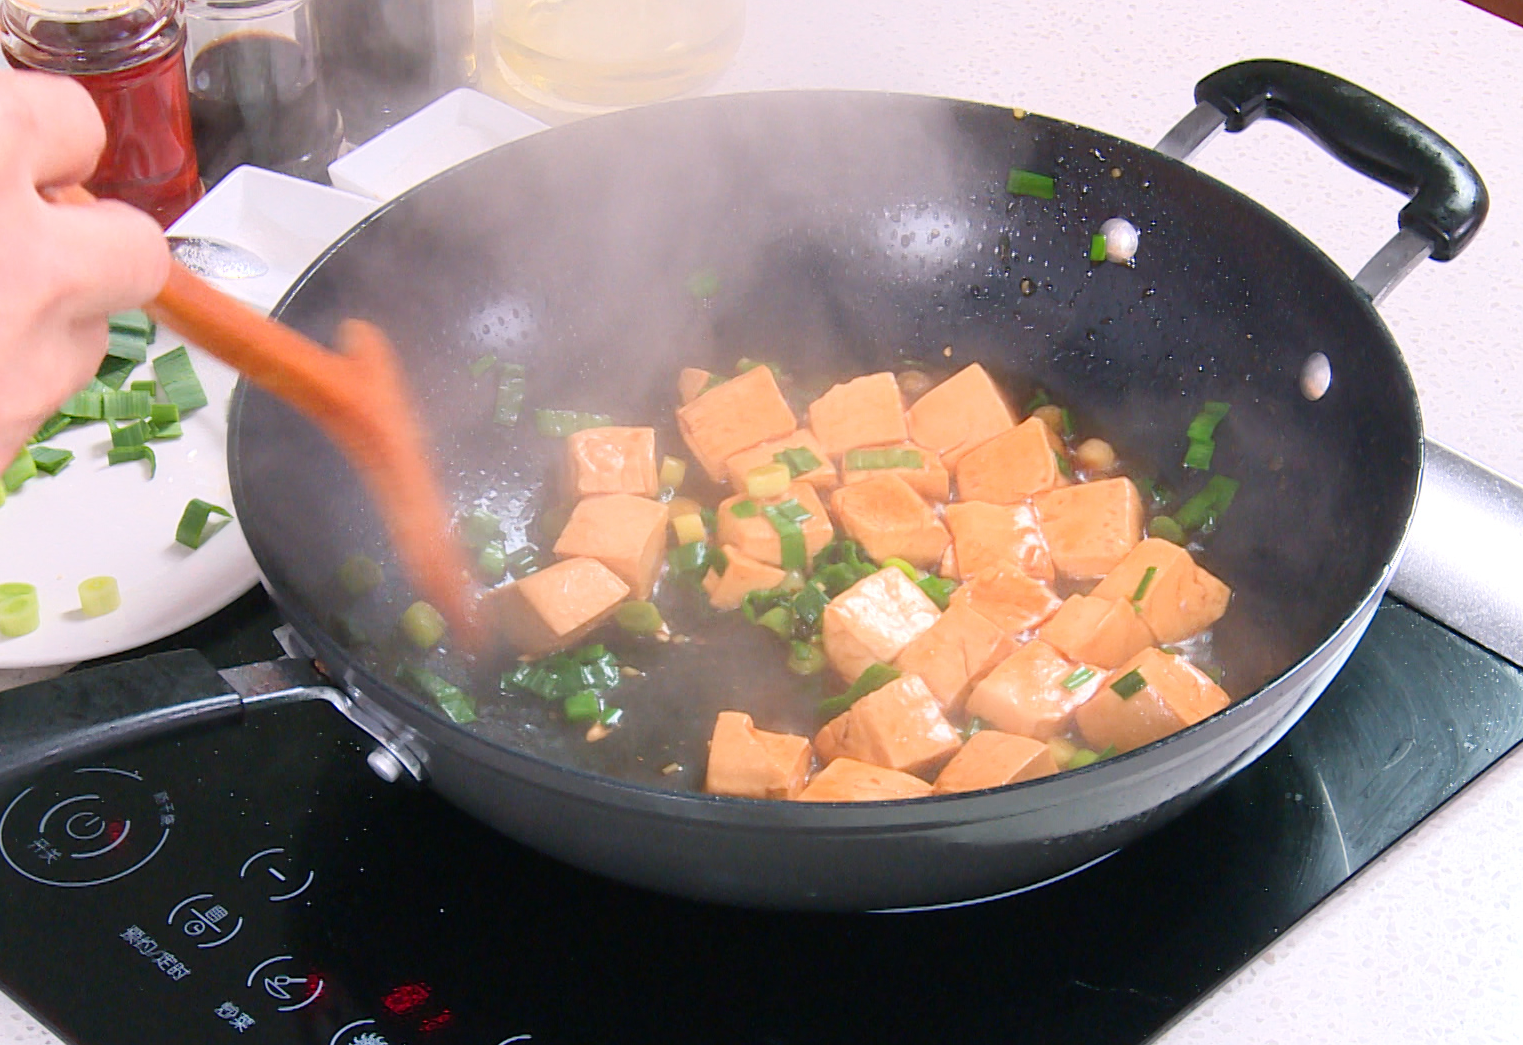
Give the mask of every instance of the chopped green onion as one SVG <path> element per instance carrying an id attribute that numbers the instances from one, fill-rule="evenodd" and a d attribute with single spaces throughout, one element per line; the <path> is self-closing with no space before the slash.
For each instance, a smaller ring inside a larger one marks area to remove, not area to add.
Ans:
<path id="1" fill-rule="evenodd" d="M 1023 412 L 1029 415 L 1039 408 L 1050 404 L 1051 400 L 1049 395 L 1045 389 L 1039 387 L 1025 405 Z"/>
<path id="2" fill-rule="evenodd" d="M 796 675 L 807 676 L 817 674 L 827 666 L 827 660 L 822 649 L 817 645 L 803 641 L 795 640 L 790 643 L 790 652 L 786 662 L 787 669 Z"/>
<path id="3" fill-rule="evenodd" d="M 459 527 L 462 539 L 472 550 L 479 550 L 502 535 L 501 521 L 498 516 L 482 509 L 477 509 L 460 518 Z"/>
<path id="4" fill-rule="evenodd" d="M 1114 744 L 1111 744 L 1096 754 L 1097 760 L 1105 760 L 1116 756 L 1119 752 Z"/>
<path id="5" fill-rule="evenodd" d="M 1191 441 L 1182 462 L 1183 466 L 1190 469 L 1204 471 L 1209 471 L 1214 453 L 1215 445 L 1213 441 Z"/>
<path id="6" fill-rule="evenodd" d="M 648 636 L 655 635 L 662 631 L 666 625 L 658 608 L 649 601 L 637 600 L 624 603 L 616 610 L 614 618 L 619 627 L 630 634 L 638 636 Z"/>
<path id="7" fill-rule="evenodd" d="M 706 300 L 714 297 L 719 293 L 721 284 L 717 271 L 710 267 L 703 267 L 692 272 L 685 282 L 686 291 L 697 300 Z"/>
<path id="8" fill-rule="evenodd" d="M 469 364 L 468 369 L 471 376 L 476 378 L 480 377 L 497 365 L 497 358 L 491 354 L 486 354 L 479 357 Z"/>
<path id="9" fill-rule="evenodd" d="M 494 423 L 506 427 L 513 427 L 518 421 L 526 394 L 525 367 L 521 364 L 502 364 L 495 400 L 493 418 Z M 542 434 L 547 434 L 545 426 L 536 415 L 536 423 Z M 555 422 L 555 428 L 563 427 L 562 422 Z M 597 425 L 581 424 L 580 427 L 596 427 Z M 585 418 L 600 415 L 579 415 Z M 567 430 L 566 435 L 572 434 Z M 605 418 L 602 423 L 607 423 Z"/>
<path id="10" fill-rule="evenodd" d="M 1059 412 L 1061 433 L 1065 439 L 1071 439 L 1076 431 L 1073 422 L 1071 413 L 1068 408 L 1062 407 Z"/>
<path id="11" fill-rule="evenodd" d="M 535 422 L 537 431 L 544 436 L 555 438 L 563 438 L 586 428 L 605 427 L 612 423 L 609 415 L 570 410 L 539 409 L 535 411 Z"/>
<path id="12" fill-rule="evenodd" d="M 777 505 L 764 506 L 762 512 L 779 536 L 782 569 L 803 571 L 809 564 L 807 546 L 800 522 L 812 517 L 797 500 L 789 499 Z"/>
<path id="13" fill-rule="evenodd" d="M 960 731 L 964 743 L 974 735 L 987 729 L 992 728 L 989 723 L 977 716 L 970 718 L 966 727 Z"/>
<path id="14" fill-rule="evenodd" d="M 1132 602 L 1139 603 L 1145 596 L 1157 572 L 1157 566 L 1148 566 L 1138 584 L 1131 598 Z"/>
<path id="15" fill-rule="evenodd" d="M 1055 182 L 1053 178 L 1018 168 L 1012 168 L 1007 176 L 1006 191 L 1013 195 L 1031 196 L 1052 201 L 1055 195 Z"/>
<path id="16" fill-rule="evenodd" d="M 1163 539 L 1179 545 L 1185 545 L 1188 536 L 1175 520 L 1167 516 L 1158 516 L 1148 522 L 1147 529 L 1148 536 Z"/>
<path id="17" fill-rule="evenodd" d="M 90 577 L 79 583 L 78 588 L 82 613 L 88 617 L 97 617 L 114 611 L 120 607 L 121 601 L 118 583 L 114 577 L 108 576 Z"/>
<path id="18" fill-rule="evenodd" d="M 572 651 L 559 653 L 534 662 L 524 663 L 502 677 L 502 684 L 526 690 L 548 702 L 562 700 L 585 689 L 602 692 L 614 687 L 622 680 L 616 657 L 600 644 L 591 644 Z"/>
<path id="19" fill-rule="evenodd" d="M 1144 476 L 1136 479 L 1135 483 L 1143 497 L 1148 501 L 1149 506 L 1155 509 L 1160 509 L 1168 505 L 1173 498 L 1173 491 L 1153 478 Z"/>
<path id="20" fill-rule="evenodd" d="M 718 553 L 705 541 L 694 541 L 674 547 L 667 554 L 668 565 L 673 574 L 696 583 L 701 580 L 711 567 L 715 565 L 714 558 Z M 716 571 L 722 574 L 724 570 L 720 569 Z"/>
<path id="21" fill-rule="evenodd" d="M 773 455 L 773 460 L 788 466 L 791 478 L 796 478 L 821 467 L 822 463 L 818 457 L 806 447 L 787 448 Z"/>
<path id="22" fill-rule="evenodd" d="M 699 396 L 725 383 L 728 379 L 717 373 L 710 373 L 710 376 L 698 393 Z"/>
<path id="23" fill-rule="evenodd" d="M 483 546 L 477 554 L 476 565 L 477 572 L 483 581 L 489 584 L 496 584 L 503 580 L 507 573 L 506 557 L 507 553 L 504 542 L 493 540 Z"/>
<path id="24" fill-rule="evenodd" d="M 952 592 L 957 588 L 957 582 L 951 579 L 943 578 L 933 575 L 929 575 L 921 579 L 916 583 L 941 610 L 947 609 Z"/>
<path id="25" fill-rule="evenodd" d="M 420 600 L 412 603 L 402 614 L 400 622 L 403 633 L 417 647 L 424 650 L 432 649 L 440 643 L 446 631 L 446 623 L 437 609 L 427 602 Z"/>
<path id="26" fill-rule="evenodd" d="M 1141 674 L 1139 669 L 1134 669 L 1112 683 L 1110 688 L 1124 699 L 1129 698 L 1147 686 L 1147 682 Z"/>
<path id="27" fill-rule="evenodd" d="M 156 472 L 156 457 L 154 451 L 145 445 L 131 445 L 127 446 L 114 447 L 107 452 L 108 465 L 115 465 L 129 462 L 147 460 L 149 467 L 149 479 L 153 478 Z"/>
<path id="28" fill-rule="evenodd" d="M 151 429 L 159 429 L 178 423 L 181 419 L 179 407 L 173 403 L 156 403 L 151 405 L 148 415 L 149 424 Z"/>
<path id="29" fill-rule="evenodd" d="M 1099 761 L 1099 755 L 1090 749 L 1080 747 L 1068 761 L 1066 768 L 1071 770 L 1085 767 Z"/>
<path id="30" fill-rule="evenodd" d="M 1107 252 L 1106 239 L 1103 234 L 1093 234 L 1090 240 L 1088 258 L 1091 262 L 1105 262 Z"/>
<path id="31" fill-rule="evenodd" d="M 183 345 L 171 351 L 153 359 L 153 369 L 165 398 L 179 407 L 182 415 L 206 405 L 208 401 L 203 388 L 196 374 L 188 352 Z"/>
<path id="32" fill-rule="evenodd" d="M 145 362 L 147 358 L 147 340 L 130 333 L 112 330 L 109 335 L 106 355 L 120 359 L 131 361 L 136 364 Z"/>
<path id="33" fill-rule="evenodd" d="M 175 539 L 178 543 L 196 550 L 211 536 L 222 528 L 222 523 L 209 528 L 208 523 L 212 514 L 228 519 L 232 518 L 231 513 L 222 508 L 199 499 L 192 498 L 187 504 L 177 527 Z"/>
<path id="34" fill-rule="evenodd" d="M 135 336 L 146 343 L 152 343 L 156 336 L 156 322 L 142 309 L 132 309 L 111 314 L 108 320 L 108 326 L 111 333 L 129 334 Z"/>
<path id="35" fill-rule="evenodd" d="M 75 393 L 67 399 L 60 409 L 60 414 L 69 418 L 89 420 L 100 420 L 103 415 L 103 392 L 87 390 Z"/>
<path id="36" fill-rule="evenodd" d="M 1066 478 L 1073 478 L 1074 474 L 1072 468 L 1065 455 L 1058 451 L 1053 451 L 1053 455 L 1059 472 Z"/>
<path id="37" fill-rule="evenodd" d="M 896 557 L 888 557 L 880 564 L 884 568 L 892 567 L 900 570 L 912 581 L 918 583 L 920 576 L 919 572 L 914 566 L 904 559 Z"/>
<path id="38" fill-rule="evenodd" d="M 924 467 L 924 456 L 917 450 L 888 448 L 890 449 L 860 449 L 848 451 L 844 457 L 844 465 L 846 470 L 917 469 Z"/>
<path id="39" fill-rule="evenodd" d="M 358 596 L 366 594 L 378 587 L 382 583 L 384 575 L 382 568 L 376 561 L 362 554 L 355 554 L 347 558 L 338 568 L 337 577 L 342 587 L 351 595 Z"/>
<path id="40" fill-rule="evenodd" d="M 595 689 L 585 689 L 564 698 L 563 708 L 566 719 L 570 722 L 590 721 L 600 719 L 604 711 L 604 705 L 601 697 Z"/>
<path id="41" fill-rule="evenodd" d="M 1189 499 L 1174 515 L 1174 520 L 1182 531 L 1187 532 L 1198 529 L 1208 522 L 1216 519 L 1230 506 L 1240 485 L 1238 481 L 1217 474 L 1209 480 L 1201 491 Z"/>
<path id="42" fill-rule="evenodd" d="M 19 637 L 36 630 L 40 623 L 40 606 L 35 587 L 29 584 L 7 583 L 0 586 L 0 636 Z"/>
<path id="43" fill-rule="evenodd" d="M 140 447 L 146 443 L 149 435 L 149 428 L 147 423 L 142 419 L 120 426 L 110 426 L 112 446 L 118 448 Z"/>
<path id="44" fill-rule="evenodd" d="M 845 711 L 859 698 L 878 689 L 900 677 L 901 672 L 887 664 L 877 662 L 866 668 L 846 691 L 840 695 L 821 702 L 819 709 L 822 714 L 833 716 Z"/>
<path id="45" fill-rule="evenodd" d="M 38 471 L 51 475 L 56 475 L 75 458 L 73 452 L 65 449 L 43 446 L 33 446 L 28 451 L 34 462 Z"/>
<path id="46" fill-rule="evenodd" d="M 73 419 L 60 412 L 55 414 L 36 431 L 29 441 L 33 443 L 40 443 L 45 442 L 73 423 Z"/>
<path id="47" fill-rule="evenodd" d="M 506 553 L 504 562 L 507 573 L 518 579 L 539 571 L 543 566 L 539 558 L 539 548 L 532 544 L 526 544 Z"/>
<path id="48" fill-rule="evenodd" d="M 817 584 L 806 582 L 801 590 L 794 596 L 791 606 L 795 621 L 795 634 L 802 634 L 812 636 L 818 634 L 824 611 L 829 602 L 824 592 Z"/>
<path id="49" fill-rule="evenodd" d="M 22 449 L 0 475 L 0 482 L 8 492 L 15 492 L 24 482 L 36 476 L 38 470 L 35 460 L 26 449 Z"/>
<path id="50" fill-rule="evenodd" d="M 103 360 L 94 377 L 100 388 L 91 390 L 119 390 L 139 364 L 135 361 L 108 355 Z"/>
<path id="51" fill-rule="evenodd" d="M 136 380 L 130 382 L 129 389 L 135 392 L 145 392 L 152 397 L 157 394 L 157 382 L 153 380 Z"/>
<path id="52" fill-rule="evenodd" d="M 733 516 L 744 519 L 754 517 L 759 513 L 760 509 L 754 500 L 744 499 L 731 506 L 730 511 Z"/>
<path id="53" fill-rule="evenodd" d="M 1213 438 L 1214 430 L 1230 409 L 1230 404 L 1217 401 L 1207 401 L 1201 410 L 1190 423 L 1187 429 L 1187 439 L 1192 442 L 1209 441 Z"/>
<path id="54" fill-rule="evenodd" d="M 1075 690 L 1094 677 L 1096 673 L 1093 669 L 1087 666 L 1080 666 L 1060 682 L 1060 686 L 1070 691 Z"/>
<path id="55" fill-rule="evenodd" d="M 791 610 L 784 606 L 776 606 L 756 619 L 756 624 L 770 631 L 779 638 L 786 641 L 792 638 L 794 627 L 794 618 Z"/>
<path id="56" fill-rule="evenodd" d="M 435 701 L 452 721 L 462 724 L 477 721 L 474 699 L 462 690 L 441 677 L 420 667 L 406 665 L 400 670 L 404 677 L 414 686 Z"/>

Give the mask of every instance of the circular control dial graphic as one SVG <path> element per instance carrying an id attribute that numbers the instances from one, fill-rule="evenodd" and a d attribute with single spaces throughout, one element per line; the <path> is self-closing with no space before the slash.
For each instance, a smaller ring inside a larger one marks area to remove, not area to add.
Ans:
<path id="1" fill-rule="evenodd" d="M 106 883 L 128 875 L 148 863 L 166 843 L 175 818 L 173 804 L 166 792 L 156 791 L 135 772 L 107 767 L 84 767 L 27 788 L 9 800 L 0 816 L 0 854 L 13 870 L 34 882 L 61 887 L 86 887 Z"/>

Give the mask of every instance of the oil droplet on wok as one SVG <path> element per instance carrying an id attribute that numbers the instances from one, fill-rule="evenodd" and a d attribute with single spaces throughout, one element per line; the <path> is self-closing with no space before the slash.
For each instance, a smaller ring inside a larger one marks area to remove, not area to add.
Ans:
<path id="1" fill-rule="evenodd" d="M 1028 296 L 1032 295 L 1035 291 L 1035 283 L 1028 277 L 1022 277 L 1020 284 L 1020 289 L 1023 295 Z"/>

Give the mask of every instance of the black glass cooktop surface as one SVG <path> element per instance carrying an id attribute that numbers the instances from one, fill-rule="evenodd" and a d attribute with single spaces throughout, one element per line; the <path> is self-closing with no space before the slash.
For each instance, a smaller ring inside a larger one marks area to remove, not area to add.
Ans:
<path id="1" fill-rule="evenodd" d="M 459 814 L 424 788 L 381 783 L 366 766 L 364 738 L 325 705 L 290 705 L 251 711 L 243 720 L 54 767 L 0 789 L 0 985 L 75 1045 L 199 1045 L 245 1041 L 326 1045 L 701 1043 L 736 1045 L 1056 1041 L 1130 1043 L 1148 1040 L 1523 737 L 1523 673 L 1398 603 L 1387 600 L 1345 671 L 1280 744 L 1194 810 L 1144 841 L 1060 881 L 996 901 L 915 914 L 805 915 L 743 911 L 683 902 L 603 881 L 536 855 Z"/>

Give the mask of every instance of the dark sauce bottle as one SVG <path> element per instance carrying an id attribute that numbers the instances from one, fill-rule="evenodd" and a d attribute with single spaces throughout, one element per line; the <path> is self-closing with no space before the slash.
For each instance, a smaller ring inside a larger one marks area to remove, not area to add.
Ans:
<path id="1" fill-rule="evenodd" d="M 336 157 L 342 137 L 342 121 L 328 97 L 320 74 L 307 0 L 194 0 L 187 11 L 192 50 L 189 74 L 190 115 L 202 174 L 213 185 L 239 164 L 249 164 L 326 184 L 328 164 Z"/>
<path id="2" fill-rule="evenodd" d="M 183 54 L 185 42 L 180 0 L 142 0 L 84 9 L 37 0 L 0 0 L 0 23 L 7 60 L 13 66 L 69 75 L 86 88 L 98 107 L 107 128 L 107 142 L 95 172 L 84 185 L 95 195 L 130 202 L 167 226 L 201 197 L 202 189 L 192 137 Z"/>

